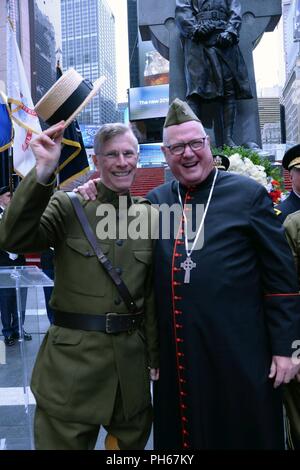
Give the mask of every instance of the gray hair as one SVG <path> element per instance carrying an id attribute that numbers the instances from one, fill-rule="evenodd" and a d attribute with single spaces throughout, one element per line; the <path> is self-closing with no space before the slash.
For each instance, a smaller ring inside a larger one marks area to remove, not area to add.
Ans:
<path id="1" fill-rule="evenodd" d="M 138 151 L 138 141 L 131 128 L 123 123 L 107 123 L 101 126 L 101 127 L 95 136 L 94 141 L 94 151 L 96 156 L 101 154 L 102 147 L 106 142 L 119 135 L 122 135 L 127 133 L 131 133 L 134 141 L 136 141 L 136 148 Z"/>

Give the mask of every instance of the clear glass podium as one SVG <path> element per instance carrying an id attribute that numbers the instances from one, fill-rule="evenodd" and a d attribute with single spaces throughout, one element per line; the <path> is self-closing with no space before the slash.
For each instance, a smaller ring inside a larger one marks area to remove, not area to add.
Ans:
<path id="1" fill-rule="evenodd" d="M 0 336 L 0 450 L 34 450 L 33 429 L 32 424 L 34 412 L 35 401 L 29 387 L 32 370 L 36 355 L 45 333 L 49 326 L 46 310 L 43 287 L 53 287 L 53 281 L 44 274 L 42 270 L 35 266 L 20 266 L 16 267 L 0 267 L 0 296 L 6 296 L 6 300 L 13 298 L 17 309 L 19 338 L 11 345 L 5 345 L 4 336 Z M 24 341 L 23 324 L 25 331 L 31 334 L 32 340 Z M 3 326 L 1 321 L 1 334 Z"/>

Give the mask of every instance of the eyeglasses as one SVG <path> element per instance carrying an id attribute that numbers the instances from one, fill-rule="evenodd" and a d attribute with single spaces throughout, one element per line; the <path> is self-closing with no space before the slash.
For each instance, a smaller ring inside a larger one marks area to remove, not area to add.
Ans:
<path id="1" fill-rule="evenodd" d="M 182 155 L 184 152 L 187 145 L 194 151 L 196 151 L 200 150 L 204 147 L 206 139 L 208 136 L 207 135 L 203 137 L 193 141 L 185 143 L 179 143 L 168 146 L 164 146 L 169 149 L 172 154 L 177 155 Z"/>
<path id="2" fill-rule="evenodd" d="M 125 159 L 129 159 L 133 157 L 137 157 L 137 153 L 133 151 L 130 150 L 122 152 L 114 151 L 113 151 L 106 153 L 105 153 L 101 155 L 107 158 L 112 159 L 118 158 L 121 154 L 123 155 Z"/>

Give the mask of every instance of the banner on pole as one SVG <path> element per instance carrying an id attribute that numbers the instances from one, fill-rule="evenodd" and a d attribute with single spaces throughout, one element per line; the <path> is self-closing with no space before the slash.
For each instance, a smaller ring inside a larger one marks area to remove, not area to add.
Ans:
<path id="1" fill-rule="evenodd" d="M 13 30 L 9 21 L 7 23 L 7 88 L 8 102 L 11 107 L 11 116 L 14 128 L 14 140 L 13 144 L 14 156 L 14 169 L 16 173 L 23 177 L 35 166 L 35 158 L 29 146 L 30 143 L 35 134 L 39 134 L 41 131 L 40 123 L 34 108 L 28 83 L 19 49 L 17 44 L 15 32 Z"/>

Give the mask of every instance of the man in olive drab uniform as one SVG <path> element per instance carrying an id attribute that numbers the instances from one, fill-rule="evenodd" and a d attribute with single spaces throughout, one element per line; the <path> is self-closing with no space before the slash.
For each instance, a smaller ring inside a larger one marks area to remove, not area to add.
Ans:
<path id="1" fill-rule="evenodd" d="M 283 223 L 286 217 L 290 214 L 299 210 L 300 210 L 300 145 L 296 145 L 291 148 L 285 153 L 282 162 L 282 167 L 289 171 L 290 176 L 292 183 L 292 190 L 289 196 L 282 202 L 275 207 L 275 211 L 278 216 L 279 220 Z"/>
<path id="2" fill-rule="evenodd" d="M 116 287 L 94 253 L 83 231 L 67 194 L 59 191 L 51 198 L 54 186 L 53 175 L 59 159 L 64 125 L 63 121 L 47 129 L 33 141 L 31 146 L 36 158 L 36 166 L 23 180 L 1 222 L 0 231 L 0 248 L 14 252 L 41 251 L 53 246 L 55 250 L 55 283 L 50 305 L 54 312 L 54 323 L 47 332 L 39 351 L 33 372 L 31 385 L 37 404 L 35 418 L 35 441 L 37 449 L 94 449 L 101 424 L 107 430 L 106 449 L 143 449 L 150 434 L 152 419 L 149 370 L 152 380 L 158 379 L 158 341 L 152 289 L 152 240 L 150 236 L 139 238 L 118 236 L 125 219 L 128 230 L 135 210 L 139 213 L 140 226 L 151 228 L 150 219 L 156 219 L 156 212 L 144 199 L 131 197 L 129 191 L 135 174 L 138 156 L 137 140 L 129 128 L 122 124 L 108 124 L 103 126 L 95 138 L 96 163 L 102 177 L 96 201 L 86 201 L 78 196 L 92 229 L 99 239 L 101 222 L 108 227 L 107 238 L 99 240 L 101 247 L 124 281 L 141 314 L 130 315 Z M 68 327 L 58 326 L 67 321 Z M 112 331 L 107 325 L 113 325 Z"/>
<path id="3" fill-rule="evenodd" d="M 284 386 L 284 401 L 288 419 L 286 420 L 287 437 L 287 441 L 289 449 L 300 450 L 300 374 L 298 374 L 295 380 Z M 299 285 L 300 290 L 300 209 L 298 211 L 291 213 L 285 218 L 284 223 L 287 239 L 292 250 L 298 275 Z"/>

